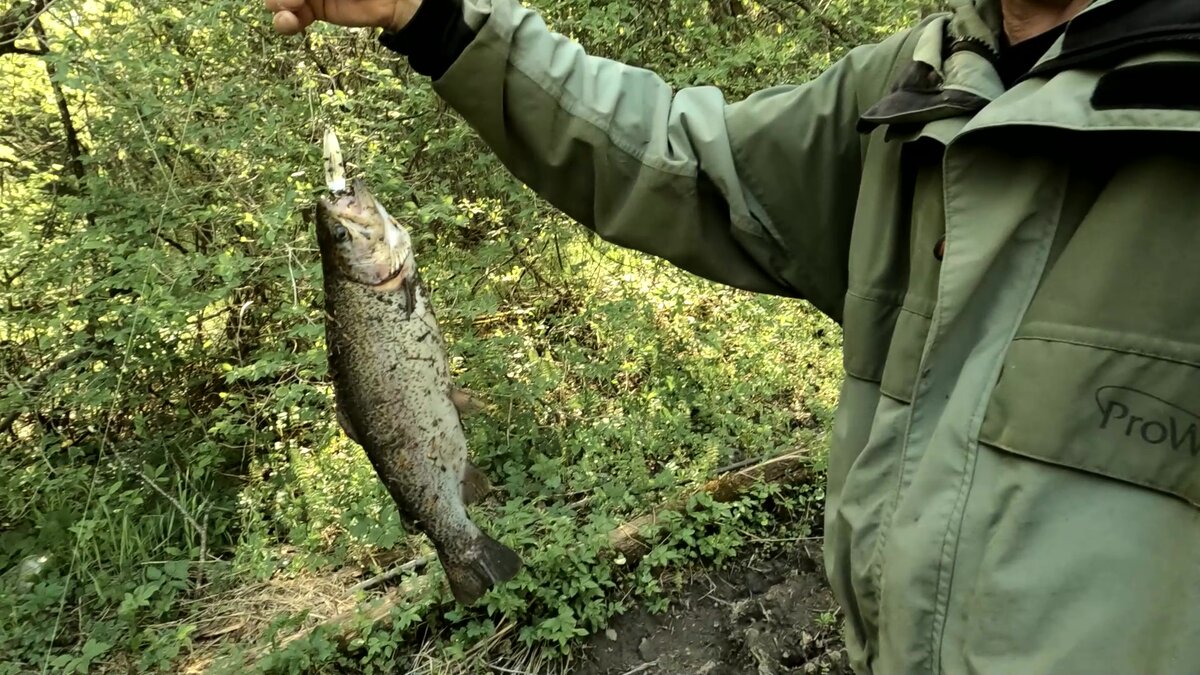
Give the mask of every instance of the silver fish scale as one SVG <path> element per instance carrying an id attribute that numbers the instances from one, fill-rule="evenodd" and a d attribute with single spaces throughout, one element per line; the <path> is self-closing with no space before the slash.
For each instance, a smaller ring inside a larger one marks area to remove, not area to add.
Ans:
<path id="1" fill-rule="evenodd" d="M 339 405 L 356 436 L 406 518 L 420 527 L 451 560 L 469 554 L 465 547 L 481 533 L 467 515 L 461 494 L 461 482 L 467 460 L 468 445 L 452 398 L 445 342 L 434 316 L 424 284 L 415 279 L 413 311 L 406 306 L 408 297 L 403 291 L 383 293 L 327 275 L 328 340 Z"/>
<path id="2" fill-rule="evenodd" d="M 363 448 L 405 519 L 432 539 L 456 600 L 467 605 L 477 601 L 487 590 L 518 575 L 523 564 L 518 553 L 480 530 L 465 512 L 464 490 L 469 484 L 470 498 L 477 501 L 488 489 L 487 477 L 467 462 L 468 450 L 450 380 L 445 345 L 426 290 L 417 273 L 409 234 L 389 215 L 360 178 L 347 188 L 344 161 L 335 131 L 330 126 L 324 134 L 325 179 L 333 200 L 319 199 L 316 210 L 317 234 L 325 285 L 326 335 L 339 415 L 346 432 Z"/>

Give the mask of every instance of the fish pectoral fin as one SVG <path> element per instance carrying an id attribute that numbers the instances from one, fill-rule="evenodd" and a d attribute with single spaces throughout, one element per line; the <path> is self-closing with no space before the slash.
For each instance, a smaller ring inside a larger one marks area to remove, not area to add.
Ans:
<path id="1" fill-rule="evenodd" d="M 480 503 L 492 489 L 491 483 L 484 472 L 468 461 L 463 472 L 461 493 L 464 504 L 468 505 Z"/>
<path id="2" fill-rule="evenodd" d="M 356 443 L 361 445 L 361 442 L 356 435 L 348 417 L 344 412 L 340 405 L 335 405 L 336 417 L 339 425 L 349 438 Z"/>
<path id="3" fill-rule="evenodd" d="M 402 286 L 406 299 L 406 311 L 410 317 L 416 309 L 416 284 L 411 274 L 400 277 L 403 279 Z"/>
<path id="4" fill-rule="evenodd" d="M 472 392 L 468 390 L 459 388 L 452 388 L 450 392 L 450 397 L 460 416 L 465 417 L 482 411 L 486 409 L 486 405 Z"/>

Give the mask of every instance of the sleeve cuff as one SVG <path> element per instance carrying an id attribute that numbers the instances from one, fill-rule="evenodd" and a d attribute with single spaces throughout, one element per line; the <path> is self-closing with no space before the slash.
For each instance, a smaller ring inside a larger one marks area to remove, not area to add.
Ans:
<path id="1" fill-rule="evenodd" d="M 423 0 L 411 20 L 399 31 L 384 31 L 379 37 L 379 43 L 387 49 L 408 57 L 410 64 L 415 71 L 436 80 L 444 74 L 472 41 L 476 34 L 465 22 L 461 0 Z"/>

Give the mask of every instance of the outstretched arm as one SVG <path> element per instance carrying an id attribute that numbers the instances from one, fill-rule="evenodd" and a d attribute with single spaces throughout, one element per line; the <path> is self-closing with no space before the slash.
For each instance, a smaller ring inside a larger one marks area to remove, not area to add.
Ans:
<path id="1" fill-rule="evenodd" d="M 387 22 L 382 44 L 409 57 L 414 69 L 433 78 L 435 90 L 471 124 L 511 172 L 554 205 L 608 241 L 661 257 L 699 276 L 750 291 L 805 297 L 829 314 L 840 315 L 850 237 L 867 137 L 855 131 L 859 114 L 884 94 L 904 36 L 856 49 L 813 82 L 770 88 L 732 105 L 713 86 L 674 90 L 653 72 L 586 54 L 580 45 L 549 30 L 537 14 L 512 0 L 392 0 L 414 8 L 401 27 Z M 306 0 L 312 2 L 375 2 L 384 0 Z M 305 0 L 267 0 L 276 3 L 301 3 Z"/>

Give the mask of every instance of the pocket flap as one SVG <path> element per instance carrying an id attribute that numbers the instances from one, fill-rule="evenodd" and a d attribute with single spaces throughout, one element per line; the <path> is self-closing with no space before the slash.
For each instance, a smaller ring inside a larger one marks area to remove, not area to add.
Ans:
<path id="1" fill-rule="evenodd" d="M 1184 499 L 1200 507 L 1200 369 L 1196 364 L 1127 351 L 1046 339 L 1020 338 L 1011 345 L 1001 377 L 990 401 L 979 437 L 982 442 L 1013 453 L 1150 488 Z"/>

